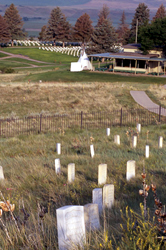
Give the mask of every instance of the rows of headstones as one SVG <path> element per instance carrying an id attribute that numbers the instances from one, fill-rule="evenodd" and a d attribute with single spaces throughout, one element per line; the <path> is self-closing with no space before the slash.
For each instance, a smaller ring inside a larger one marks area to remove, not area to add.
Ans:
<path id="1" fill-rule="evenodd" d="M 92 190 L 92 202 L 83 206 L 73 205 L 69 205 L 61 207 L 56 210 L 57 222 L 58 240 L 59 250 L 75 249 L 76 245 L 83 245 L 86 241 L 86 231 L 95 230 L 100 230 L 100 216 L 104 210 L 106 208 L 110 209 L 114 203 L 114 184 L 106 184 L 107 180 L 107 164 L 100 164 L 98 167 L 98 186 L 103 185 L 103 188 L 99 187 Z M 135 176 L 136 172 L 136 162 L 133 160 L 128 160 L 126 167 L 126 180 L 128 181 Z M 67 169 L 67 173 L 68 183 L 71 184 L 75 179 L 76 171 L 74 163 L 69 163 Z M 61 172 L 61 165 L 60 160 L 58 157 L 55 161 L 55 172 L 58 176 Z M 61 153 L 61 144 L 57 142 L 56 147 L 56 151 L 59 156 Z M 120 136 L 115 134 L 114 141 L 116 144 L 120 145 Z M 92 159 L 95 156 L 93 144 L 89 146 Z M 135 147 L 137 146 L 137 136 L 133 136 L 132 142 L 132 146 Z M 0 180 L 4 179 L 4 175 L 2 166 L 0 166 Z M 159 148 L 163 147 L 163 137 L 159 137 Z M 145 157 L 149 157 L 149 149 L 146 144 Z M 110 134 L 110 128 L 107 128 L 106 133 L 108 137 Z M 140 123 L 137 127 L 137 131 L 141 132 L 141 128 Z"/>
<path id="2" fill-rule="evenodd" d="M 103 188 L 96 188 L 92 190 L 92 203 L 87 204 L 83 206 L 71 205 L 62 207 L 56 210 L 57 218 L 58 239 L 59 249 L 62 250 L 70 249 L 74 249 L 73 244 L 77 245 L 78 244 L 83 245 L 86 241 L 86 231 L 95 230 L 100 230 L 100 216 L 105 208 L 109 209 L 113 206 L 114 202 L 114 184 L 106 184 L 107 178 L 107 164 L 100 164 L 98 167 L 98 185 L 103 185 Z M 126 180 L 128 181 L 136 175 L 136 162 L 133 160 L 128 160 L 126 167 Z M 70 163 L 67 170 L 68 172 L 68 183 L 74 182 L 75 178 L 75 163 Z M 60 174 L 61 168 L 60 159 L 55 159 L 55 170 L 56 174 Z M 120 146 L 120 136 L 115 134 L 114 139 L 114 143 Z M 132 141 L 132 147 L 136 149 L 137 143 L 137 136 L 133 136 Z M 61 155 L 61 144 L 57 142 L 56 148 L 57 154 Z M 160 136 L 158 142 L 158 147 L 161 148 L 163 147 L 163 137 Z M 146 145 L 145 150 L 145 157 L 148 158 L 149 156 L 149 145 Z M 93 144 L 90 147 L 90 152 L 92 159 L 95 154 Z M 137 130 L 140 134 L 141 130 L 141 124 L 137 124 Z M 107 136 L 111 135 L 110 134 L 110 128 L 107 128 L 106 131 Z"/>
<path id="3" fill-rule="evenodd" d="M 16 45 L 21 46 L 40 46 L 41 44 L 37 41 L 23 40 L 19 40 L 15 41 Z"/>
<path id="4" fill-rule="evenodd" d="M 59 52 L 63 54 L 64 53 L 68 55 L 70 55 L 77 56 L 78 58 L 81 48 L 80 46 L 68 47 L 64 47 L 58 46 L 54 47 L 48 46 L 50 47 L 43 46 L 41 47 L 39 47 L 39 49 L 47 51 L 55 52 Z"/>

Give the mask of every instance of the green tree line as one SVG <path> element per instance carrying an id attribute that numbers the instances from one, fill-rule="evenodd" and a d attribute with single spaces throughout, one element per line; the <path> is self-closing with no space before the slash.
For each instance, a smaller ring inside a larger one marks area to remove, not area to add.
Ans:
<path id="1" fill-rule="evenodd" d="M 166 51 L 165 32 L 164 32 L 166 24 L 166 13 L 164 5 L 161 4 L 152 20 L 150 22 L 148 6 L 141 2 L 136 9 L 130 27 L 126 22 L 125 12 L 123 11 L 118 27 L 115 29 L 112 24 L 109 9 L 105 4 L 99 12 L 97 25 L 94 27 L 89 15 L 85 13 L 78 18 L 74 26 L 69 23 L 59 7 L 52 9 L 47 24 L 42 27 L 38 37 L 40 41 L 51 41 L 55 43 L 58 41 L 62 41 L 64 46 L 65 42 L 74 41 L 78 41 L 84 43 L 89 44 L 91 52 L 104 52 L 115 51 L 115 45 L 120 44 L 124 45 L 128 43 L 140 43 L 143 53 L 148 53 L 150 49 L 158 48 L 162 49 L 165 54 Z M 4 16 L 0 16 L 0 43 L 6 43 L 15 39 L 22 39 L 26 37 L 26 33 L 23 30 L 23 21 L 13 3 L 6 10 Z"/>

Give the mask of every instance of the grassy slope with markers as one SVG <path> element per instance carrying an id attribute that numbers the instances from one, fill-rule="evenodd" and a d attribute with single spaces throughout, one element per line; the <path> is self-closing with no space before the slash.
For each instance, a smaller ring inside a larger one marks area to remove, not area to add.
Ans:
<path id="1" fill-rule="evenodd" d="M 78 128 L 65 130 L 60 127 L 56 133 L 41 134 L 0 139 L 0 165 L 3 166 L 5 180 L 0 182 L 1 198 L 3 202 L 3 197 L 15 206 L 14 214 L 16 221 L 11 218 L 10 212 L 3 212 L 0 222 L 0 245 L 1 249 L 58 249 L 57 240 L 56 209 L 66 205 L 84 205 L 92 202 L 92 190 L 98 187 L 98 165 L 105 162 L 108 167 L 108 175 L 107 182 L 115 185 L 115 203 L 111 210 L 105 210 L 101 217 L 101 230 L 86 234 L 87 239 L 84 249 L 158 249 L 161 242 L 157 239 L 158 231 L 155 224 L 159 225 L 156 217 L 154 221 L 155 209 L 153 194 L 150 189 L 147 199 L 148 216 L 146 220 L 142 217 L 143 209 L 141 205 L 143 198 L 139 195 L 139 191 L 142 187 L 142 179 L 141 174 L 145 165 L 147 185 L 152 183 L 157 186 L 157 194 L 163 205 L 166 203 L 165 190 L 166 162 L 165 157 L 166 151 L 165 142 L 163 148 L 158 149 L 158 137 L 163 135 L 164 141 L 166 136 L 165 125 L 156 124 L 155 126 L 143 127 L 139 137 L 137 149 L 131 147 L 131 136 L 136 131 L 136 127 L 111 128 L 111 135 L 107 138 L 105 129 L 82 130 Z M 24 54 L 34 59 L 45 61 L 47 67 L 20 68 L 13 74 L 2 74 L 0 86 L 1 96 L 1 117 L 7 117 L 24 116 L 28 114 L 44 112 L 55 113 L 81 111 L 93 111 L 101 110 L 108 111 L 123 108 L 139 108 L 130 95 L 130 90 L 145 90 L 153 101 L 166 107 L 166 91 L 163 86 L 165 79 L 154 77 L 139 77 L 87 72 L 75 73 L 70 73 L 69 68 L 71 59 L 77 61 L 77 58 L 59 54 L 55 60 L 53 54 L 45 52 L 41 55 L 38 49 L 4 49 L 13 53 Z M 128 160 L 136 160 L 136 177 L 126 182 L 126 164 Z M 76 180 L 71 184 L 67 183 L 67 165 L 74 162 L 76 167 Z M 60 158 L 61 164 L 61 174 L 56 176 L 54 162 L 55 158 Z M 62 155 L 56 155 L 56 142 L 62 143 Z M 114 138 L 115 134 L 120 134 L 121 142 L 120 146 L 114 145 Z M 150 149 L 150 157 L 145 160 L 145 146 L 148 142 Z M 89 148 L 92 142 L 95 150 L 95 157 L 91 159 Z M 9 62 L 7 66 L 13 67 L 13 59 L 5 59 L 5 63 Z M 29 61 L 16 59 L 15 63 L 29 64 Z M 39 207 L 43 207 L 46 213 L 41 213 Z M 165 249 L 164 242 L 161 249 Z M 48 66 L 48 62 L 53 63 Z M 139 227 L 135 226 L 138 222 Z"/>

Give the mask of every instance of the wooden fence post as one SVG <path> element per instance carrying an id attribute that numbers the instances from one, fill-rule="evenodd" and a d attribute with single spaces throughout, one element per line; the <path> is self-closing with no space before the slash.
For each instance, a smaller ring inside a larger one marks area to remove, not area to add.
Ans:
<path id="1" fill-rule="evenodd" d="M 83 111 L 81 111 L 81 129 L 82 129 L 83 117 Z"/>
<path id="2" fill-rule="evenodd" d="M 159 123 L 161 120 L 161 104 L 159 107 Z"/>
<path id="3" fill-rule="evenodd" d="M 122 118 L 123 114 L 122 109 L 121 107 L 121 113 L 120 122 L 120 126 L 122 126 Z"/>
<path id="4" fill-rule="evenodd" d="M 40 128 L 39 132 L 41 133 L 42 129 L 42 114 L 40 114 Z"/>

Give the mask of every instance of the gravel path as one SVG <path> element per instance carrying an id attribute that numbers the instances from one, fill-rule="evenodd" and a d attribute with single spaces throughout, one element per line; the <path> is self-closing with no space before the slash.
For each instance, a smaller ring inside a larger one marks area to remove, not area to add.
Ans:
<path id="1" fill-rule="evenodd" d="M 152 101 L 147 95 L 144 91 L 130 91 L 130 93 L 134 100 L 140 105 L 146 109 L 152 112 L 159 114 L 159 112 L 160 106 L 156 104 L 153 102 Z M 161 109 L 161 115 L 166 116 L 166 109 L 162 108 Z"/>

